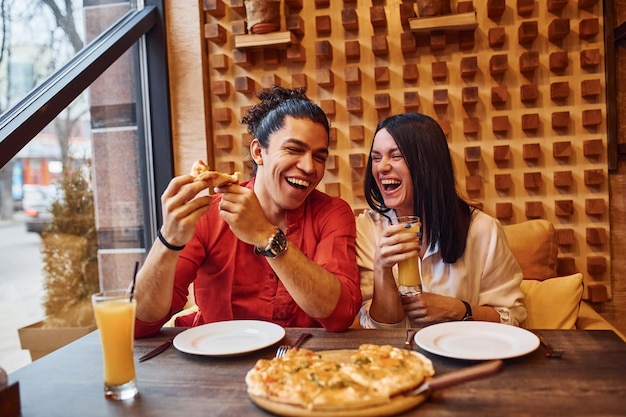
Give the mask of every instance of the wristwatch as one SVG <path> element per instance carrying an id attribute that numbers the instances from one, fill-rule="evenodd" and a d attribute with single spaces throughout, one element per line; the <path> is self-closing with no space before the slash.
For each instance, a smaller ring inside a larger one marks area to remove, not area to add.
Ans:
<path id="1" fill-rule="evenodd" d="M 275 258 L 281 255 L 286 252 L 288 245 L 288 241 L 283 231 L 279 227 L 275 226 L 275 233 L 268 238 L 268 242 L 267 246 L 263 250 L 255 246 L 255 253 L 263 255 L 267 257 Z"/>
<path id="2" fill-rule="evenodd" d="M 466 312 L 464 316 L 461 320 L 462 321 L 470 321 L 474 320 L 473 316 L 472 315 L 472 311 L 471 307 L 469 303 L 463 300 L 460 301 L 464 304 L 464 305 L 466 309 Z"/>

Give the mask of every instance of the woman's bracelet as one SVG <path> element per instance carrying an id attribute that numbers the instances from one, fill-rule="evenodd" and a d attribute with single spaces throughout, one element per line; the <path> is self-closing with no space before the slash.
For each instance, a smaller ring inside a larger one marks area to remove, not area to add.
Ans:
<path id="1" fill-rule="evenodd" d="M 162 235 L 160 229 L 159 229 L 157 233 L 157 235 L 162 244 L 169 249 L 175 251 L 179 251 L 184 249 L 186 245 L 177 246 L 173 245 L 166 241 L 164 237 Z"/>

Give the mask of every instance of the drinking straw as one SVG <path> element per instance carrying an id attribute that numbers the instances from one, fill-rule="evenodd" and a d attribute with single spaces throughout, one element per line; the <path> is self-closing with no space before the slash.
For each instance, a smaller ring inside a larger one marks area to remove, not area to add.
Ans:
<path id="1" fill-rule="evenodd" d="M 139 264 L 138 260 L 135 264 L 134 273 L 133 275 L 131 288 L 130 295 L 130 300 L 132 303 L 134 293 L 136 278 L 138 271 Z"/>

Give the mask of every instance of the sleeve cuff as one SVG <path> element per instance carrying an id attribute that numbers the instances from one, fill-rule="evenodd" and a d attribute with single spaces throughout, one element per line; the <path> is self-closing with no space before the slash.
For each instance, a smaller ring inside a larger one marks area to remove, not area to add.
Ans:
<path id="1" fill-rule="evenodd" d="M 363 328 L 370 329 L 377 329 L 408 328 L 408 321 L 406 317 L 398 323 L 382 323 L 378 322 L 372 318 L 369 314 L 369 303 L 362 307 L 359 313 L 360 319 L 360 323 Z"/>

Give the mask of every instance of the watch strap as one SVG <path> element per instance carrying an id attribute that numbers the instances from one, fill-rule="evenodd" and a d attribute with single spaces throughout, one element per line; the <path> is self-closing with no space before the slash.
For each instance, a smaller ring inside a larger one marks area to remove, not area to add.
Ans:
<path id="1" fill-rule="evenodd" d="M 461 301 L 464 305 L 466 310 L 465 314 L 461 320 L 462 321 L 470 321 L 474 320 L 472 313 L 471 305 L 466 301 L 462 300 Z"/>

